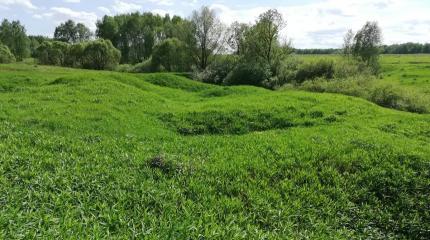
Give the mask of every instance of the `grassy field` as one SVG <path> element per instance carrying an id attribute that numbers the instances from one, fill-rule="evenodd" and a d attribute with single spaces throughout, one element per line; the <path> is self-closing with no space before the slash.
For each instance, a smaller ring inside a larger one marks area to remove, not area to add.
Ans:
<path id="1" fill-rule="evenodd" d="M 396 84 L 402 87 L 412 89 L 420 92 L 426 95 L 430 96 L 430 55 L 423 54 L 421 55 L 383 55 L 381 61 L 382 65 L 383 77 L 383 82 L 387 83 Z"/>
<path id="2" fill-rule="evenodd" d="M 381 68 L 382 78 L 380 82 L 390 84 L 397 85 L 406 88 L 419 91 L 426 94 L 430 93 L 430 54 L 417 54 L 415 55 L 381 55 Z M 300 55 L 298 57 L 306 61 L 318 59 L 331 59 L 335 60 L 340 59 L 339 55 Z"/>
<path id="3" fill-rule="evenodd" d="M 18 64 L 0 66 L 0 239 L 60 238 L 101 239 L 384 239 L 429 239 L 430 232 L 430 115 L 402 112 L 383 108 L 362 99 L 333 94 L 320 94 L 291 90 L 273 91 L 252 87 L 224 87 L 203 84 L 170 74 L 130 74 L 79 70 Z M 409 80 L 402 80 L 402 71 L 390 66 L 398 60 L 394 57 L 389 61 L 384 60 L 385 80 L 407 85 Z M 405 73 L 419 75 L 414 83 L 417 87 L 426 85 L 427 70 L 420 73 Z M 405 63 L 404 70 L 409 71 L 422 65 Z"/>
<path id="4" fill-rule="evenodd" d="M 338 81 L 327 81 L 326 83 L 314 84 L 309 87 L 303 88 L 308 90 L 323 88 L 326 92 L 341 93 L 363 98 L 383 106 L 406 111 L 422 113 L 430 113 L 430 55 L 426 54 L 419 54 L 415 55 L 381 55 L 380 60 L 381 69 L 378 77 L 369 81 L 370 76 L 356 81 L 354 77 L 345 83 L 343 78 Z M 298 58 L 305 62 L 320 60 L 325 59 L 330 59 L 336 62 L 342 59 L 340 55 L 298 55 Z M 379 95 L 386 95 L 382 99 L 374 94 Z M 386 103 L 391 101 L 394 103 Z"/>

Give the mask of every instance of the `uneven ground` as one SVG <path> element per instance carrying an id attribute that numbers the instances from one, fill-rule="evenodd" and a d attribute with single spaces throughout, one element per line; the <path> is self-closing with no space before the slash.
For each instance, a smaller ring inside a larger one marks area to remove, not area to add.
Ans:
<path id="1" fill-rule="evenodd" d="M 385 109 L 361 99 L 331 94 L 319 94 L 296 91 L 272 91 L 251 87 L 222 87 L 202 84 L 169 74 L 145 75 L 87 71 L 26 65 L 0 65 L 0 239 L 63 238 L 234 239 L 430 239 L 430 115 L 421 115 Z"/>

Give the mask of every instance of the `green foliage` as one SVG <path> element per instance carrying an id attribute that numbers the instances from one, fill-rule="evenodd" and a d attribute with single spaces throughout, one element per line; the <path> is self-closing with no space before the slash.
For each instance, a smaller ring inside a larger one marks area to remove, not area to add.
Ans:
<path id="1" fill-rule="evenodd" d="M 83 56 L 84 62 L 83 66 L 84 68 L 100 70 L 110 69 L 114 69 L 119 63 L 121 56 L 121 52 L 115 48 L 109 40 L 98 40 L 86 43 L 86 46 L 83 52 Z"/>
<path id="2" fill-rule="evenodd" d="M 318 78 L 332 79 L 335 75 L 335 71 L 334 62 L 330 60 L 317 60 L 319 61 L 311 62 L 307 62 L 303 64 L 301 64 L 298 68 L 294 78 L 295 83 L 299 83 L 299 84 L 305 81 L 306 80 L 310 80 Z"/>
<path id="3" fill-rule="evenodd" d="M 134 65 L 130 68 L 130 72 L 137 73 L 150 73 L 154 71 L 154 67 L 152 61 L 152 59 L 149 59 Z M 163 71 L 162 67 L 160 67 L 159 66 L 158 71 Z"/>
<path id="4" fill-rule="evenodd" d="M 7 46 L 15 57 L 20 61 L 30 56 L 30 42 L 26 34 L 26 31 L 19 21 L 14 21 L 10 22 L 4 18 L 0 26 L 0 42 Z"/>
<path id="5" fill-rule="evenodd" d="M 380 50 L 382 39 L 382 32 L 377 23 L 378 22 L 367 22 L 355 35 L 353 38 L 353 43 L 351 46 L 352 55 L 365 63 L 369 67 L 373 70 L 374 73 L 378 73 L 379 69 L 379 60 Z"/>
<path id="6" fill-rule="evenodd" d="M 93 34 L 88 27 L 81 23 L 76 24 L 73 20 L 69 20 L 65 22 L 60 24 L 55 30 L 54 34 L 54 38 L 55 40 L 69 43 L 77 43 L 86 41 L 90 40 L 90 39 Z"/>
<path id="7" fill-rule="evenodd" d="M 7 46 L 0 43 L 0 63 L 4 64 L 5 63 L 12 63 L 16 61 L 15 56 L 12 54 Z"/>
<path id="8" fill-rule="evenodd" d="M 292 90 L 272 91 L 248 86 L 230 87 L 204 84 L 171 74 L 133 74 L 71 69 L 21 64 L 0 65 L 0 190 L 1 194 L 0 223 L 0 238 L 8 239 L 41 237 L 51 239 L 85 238 L 104 239 L 200 239 L 426 239 L 430 228 L 428 201 L 430 194 L 430 115 L 419 115 L 382 108 L 361 99 L 334 94 L 318 94 Z"/>
<path id="9" fill-rule="evenodd" d="M 38 60 L 40 64 L 59 66 L 63 66 L 65 63 L 66 58 L 68 51 L 68 47 L 69 47 L 67 43 L 56 41 L 44 41 L 38 48 L 36 54 Z"/>
<path id="10" fill-rule="evenodd" d="M 234 70 L 237 65 L 238 61 L 238 57 L 234 55 L 220 55 L 215 58 L 211 64 L 205 70 L 201 71 L 196 69 L 193 73 L 193 78 L 206 83 L 223 84 L 227 83 L 226 77 Z"/>
<path id="11" fill-rule="evenodd" d="M 69 45 L 66 53 L 65 62 L 65 66 L 73 67 L 78 68 L 82 68 L 84 65 L 86 60 L 84 54 L 87 47 L 87 43 L 77 43 L 75 44 Z"/>
<path id="12" fill-rule="evenodd" d="M 148 59 L 152 56 L 154 47 L 157 41 L 162 41 L 169 38 L 177 38 L 183 42 L 188 37 L 187 33 L 189 30 L 187 27 L 186 20 L 176 16 L 171 19 L 168 15 L 163 19 L 160 15 L 147 12 L 142 14 L 140 13 L 125 14 L 114 16 L 104 16 L 103 19 L 97 22 L 97 27 L 96 36 L 105 39 L 110 40 L 115 47 L 121 51 L 122 63 L 134 64 L 142 62 Z"/>
<path id="13" fill-rule="evenodd" d="M 262 62 L 256 62 L 240 61 L 230 73 L 226 77 L 224 81 L 227 85 L 248 85 L 261 86 L 264 81 L 271 78 L 272 74 L 271 70 L 269 65 Z"/>
<path id="14" fill-rule="evenodd" d="M 171 72 L 187 72 L 191 70 L 191 64 L 192 59 L 189 55 L 188 49 L 185 43 L 176 38 L 170 38 L 161 42 L 154 47 L 152 58 L 152 64 L 155 71 L 162 69 Z"/>

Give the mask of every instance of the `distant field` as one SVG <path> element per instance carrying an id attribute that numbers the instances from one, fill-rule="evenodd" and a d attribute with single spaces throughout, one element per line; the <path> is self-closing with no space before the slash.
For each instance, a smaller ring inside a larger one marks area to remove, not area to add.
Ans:
<path id="1" fill-rule="evenodd" d="M 410 88 L 421 92 L 430 96 L 430 55 L 422 54 L 424 55 L 382 55 L 381 59 L 383 76 L 383 82 L 397 84 L 403 87 Z"/>
<path id="2" fill-rule="evenodd" d="M 422 115 L 382 108 L 362 99 L 335 94 L 319 94 L 292 90 L 272 91 L 254 87 L 226 87 L 203 84 L 170 74 L 126 74 L 17 64 L 0 66 L 0 239 L 59 239 L 78 238 L 87 239 L 371 239 L 429 239 L 430 232 L 430 114 Z M 384 80 L 424 89 L 428 86 L 426 64 L 410 63 L 428 61 L 428 57 L 410 57 L 384 56 Z M 403 74 L 415 76 L 411 80 Z"/>
<path id="3" fill-rule="evenodd" d="M 417 54 L 415 55 L 381 55 L 382 79 L 383 83 L 395 84 L 420 91 L 424 93 L 430 93 L 430 54 Z M 300 55 L 297 57 L 304 59 L 305 61 L 319 59 L 332 59 L 336 60 L 342 58 L 338 55 Z"/>

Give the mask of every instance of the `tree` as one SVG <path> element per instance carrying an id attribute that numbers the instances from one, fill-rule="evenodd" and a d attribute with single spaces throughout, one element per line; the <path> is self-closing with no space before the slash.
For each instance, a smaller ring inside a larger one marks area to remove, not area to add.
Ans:
<path id="1" fill-rule="evenodd" d="M 54 39 L 58 41 L 66 42 L 71 43 L 75 43 L 80 42 L 87 41 L 91 38 L 92 34 L 90 30 L 84 24 L 80 23 L 76 24 L 73 20 L 69 20 L 64 23 L 60 24 L 55 30 L 54 35 Z"/>
<path id="2" fill-rule="evenodd" d="M 212 56 L 218 53 L 223 49 L 224 45 L 224 31 L 225 29 L 221 22 L 217 17 L 214 11 L 207 7 L 203 7 L 198 11 L 193 11 L 191 18 L 192 27 L 192 31 L 194 35 L 195 39 L 195 45 L 194 58 L 200 69 L 204 70 L 210 63 Z M 192 45 L 193 43 L 189 44 Z"/>
<path id="3" fill-rule="evenodd" d="M 85 68 L 92 69 L 100 70 L 113 69 L 119 62 L 121 58 L 121 52 L 113 46 L 111 42 L 108 40 L 101 39 L 87 43 L 87 44 L 83 53 L 84 65 Z"/>
<path id="4" fill-rule="evenodd" d="M 90 29 L 83 24 L 82 23 L 78 23 L 76 26 L 76 42 L 82 42 L 90 40 L 93 35 L 93 34 Z"/>
<path id="5" fill-rule="evenodd" d="M 283 19 L 282 15 L 275 9 L 271 9 L 264 13 L 259 16 L 259 19 L 251 32 L 253 40 L 251 40 L 252 45 L 251 50 L 256 52 L 259 56 L 265 60 L 268 65 L 273 65 L 274 56 L 277 52 L 279 44 L 279 37 L 280 31 L 286 26 L 286 22 Z"/>
<path id="6" fill-rule="evenodd" d="M 189 57 L 185 44 L 177 38 L 169 38 L 156 45 L 153 52 L 152 60 L 152 64 L 155 70 L 162 70 L 178 72 L 184 72 L 190 70 L 190 63 L 191 59 Z"/>
<path id="7" fill-rule="evenodd" d="M 15 57 L 11 52 L 7 46 L 0 43 L 0 63 L 2 64 L 15 62 Z"/>
<path id="8" fill-rule="evenodd" d="M 234 53 L 234 54 L 238 55 L 242 54 L 243 51 L 244 53 L 245 43 L 245 38 L 247 31 L 249 31 L 250 26 L 247 24 L 237 22 L 233 22 L 229 29 L 230 34 L 229 35 L 228 44 L 231 49 Z"/>
<path id="9" fill-rule="evenodd" d="M 41 45 L 41 44 L 46 41 L 50 41 L 52 40 L 44 36 L 28 36 L 28 37 L 30 41 L 30 47 L 31 57 L 37 58 L 37 50 Z"/>
<path id="10" fill-rule="evenodd" d="M 344 57 L 345 56 L 350 57 L 352 53 L 353 44 L 354 38 L 354 34 L 352 30 L 350 28 L 344 37 L 343 50 Z"/>
<path id="11" fill-rule="evenodd" d="M 378 67 L 378 60 L 380 53 L 380 49 L 382 41 L 382 34 L 381 30 L 376 22 L 367 22 L 362 28 L 362 29 L 358 31 L 354 38 L 354 43 L 352 51 L 354 56 L 364 62 L 368 67 L 372 67 L 376 71 Z"/>
<path id="12" fill-rule="evenodd" d="M 17 59 L 18 60 L 22 60 L 30 55 L 30 42 L 28 37 L 27 37 L 25 28 L 21 25 L 19 21 L 14 21 L 10 22 L 5 19 L 0 26 L 0 42 L 6 45 Z"/>

